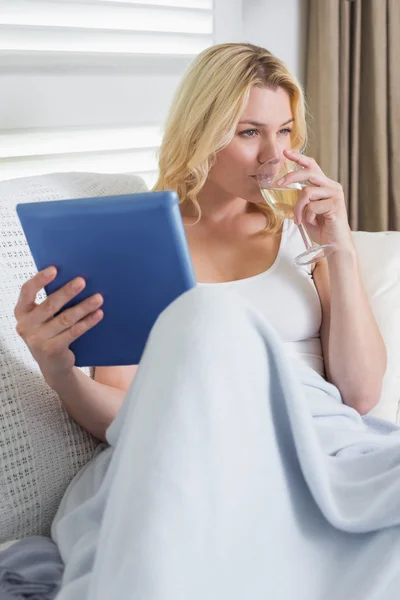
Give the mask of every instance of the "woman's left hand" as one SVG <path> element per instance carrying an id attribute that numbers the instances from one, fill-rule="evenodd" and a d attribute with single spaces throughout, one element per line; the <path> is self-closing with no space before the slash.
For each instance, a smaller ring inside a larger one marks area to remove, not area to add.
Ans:
<path id="1" fill-rule="evenodd" d="M 309 182 L 311 184 L 303 187 L 294 210 L 294 220 L 296 224 L 303 223 L 312 241 L 320 245 L 332 243 L 339 247 L 352 246 L 353 242 L 347 214 L 343 189 L 339 183 L 328 178 L 314 159 L 295 151 L 285 150 L 284 155 L 290 160 L 296 163 L 303 168 L 286 174 L 278 184 L 285 186 L 289 184 Z"/>

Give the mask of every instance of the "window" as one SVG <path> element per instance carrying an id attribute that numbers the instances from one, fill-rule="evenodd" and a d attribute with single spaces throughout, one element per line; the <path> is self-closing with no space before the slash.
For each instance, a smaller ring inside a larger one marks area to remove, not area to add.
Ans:
<path id="1" fill-rule="evenodd" d="M 0 14 L 0 178 L 5 179 L 60 171 L 129 172 L 140 174 L 150 186 L 156 178 L 156 151 L 161 139 L 161 130 L 172 95 L 185 69 L 197 54 L 215 42 L 215 0 L 2 0 Z M 228 1 L 224 10 L 233 12 Z"/>

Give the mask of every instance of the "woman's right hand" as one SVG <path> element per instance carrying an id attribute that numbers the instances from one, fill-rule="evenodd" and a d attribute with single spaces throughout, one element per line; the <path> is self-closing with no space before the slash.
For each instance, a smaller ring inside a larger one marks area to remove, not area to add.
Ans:
<path id="1" fill-rule="evenodd" d="M 56 381 L 72 372 L 75 362 L 75 356 L 68 346 L 75 340 L 97 324 L 103 317 L 103 311 L 99 309 L 103 302 L 101 294 L 95 294 L 76 305 L 63 311 L 55 317 L 65 304 L 80 293 L 85 287 L 85 280 L 81 277 L 76 278 L 48 296 L 41 304 L 36 304 L 35 299 L 38 292 L 56 277 L 57 271 L 55 267 L 49 267 L 34 276 L 23 284 L 14 312 L 17 321 L 16 331 L 24 341 L 38 364 L 47 383 L 53 388 Z"/>

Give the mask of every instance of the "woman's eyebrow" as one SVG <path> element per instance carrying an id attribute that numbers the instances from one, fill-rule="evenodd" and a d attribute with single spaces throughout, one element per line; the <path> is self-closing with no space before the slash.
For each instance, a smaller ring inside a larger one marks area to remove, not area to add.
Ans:
<path id="1" fill-rule="evenodd" d="M 266 125 L 267 124 L 263 123 L 249 119 L 250 120 L 245 120 L 239 121 L 239 125 L 242 124 L 248 124 L 253 125 L 259 127 L 265 127 Z M 295 119 L 294 118 L 290 118 L 282 124 L 281 123 L 281 127 L 282 127 L 292 122 L 294 122 Z"/>

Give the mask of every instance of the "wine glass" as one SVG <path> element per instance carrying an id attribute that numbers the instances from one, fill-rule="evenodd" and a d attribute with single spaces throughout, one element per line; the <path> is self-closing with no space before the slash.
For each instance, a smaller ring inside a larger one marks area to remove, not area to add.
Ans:
<path id="1" fill-rule="evenodd" d="M 303 187 L 312 185 L 308 182 L 294 183 L 282 186 L 277 183 L 283 176 L 291 172 L 303 169 L 297 163 L 290 161 L 285 161 L 278 170 L 276 164 L 277 160 L 275 159 L 260 166 L 256 174 L 256 179 L 260 188 L 261 194 L 268 205 L 279 217 L 293 219 L 294 215 L 294 208 L 297 202 Z M 312 243 L 302 222 L 298 227 L 306 248 L 306 251 L 296 257 L 294 261 L 296 265 L 307 265 L 315 263 L 324 258 L 328 257 L 335 249 L 335 245 L 331 244 L 317 245 Z"/>

